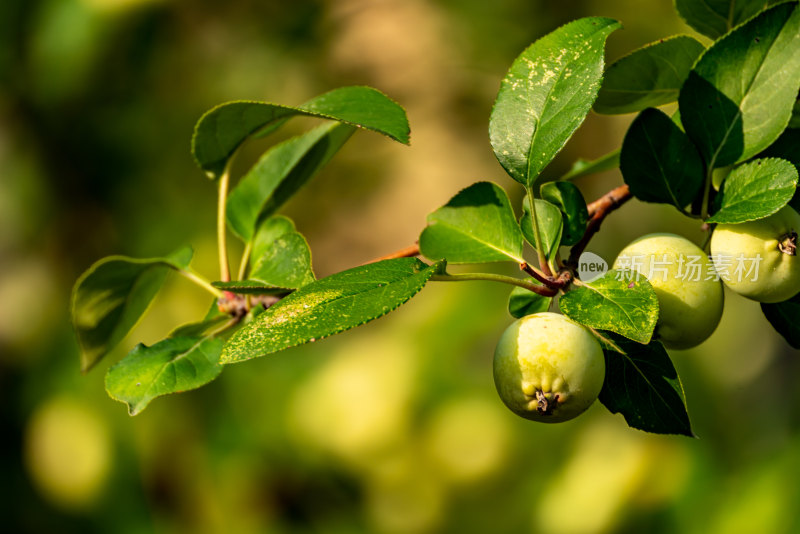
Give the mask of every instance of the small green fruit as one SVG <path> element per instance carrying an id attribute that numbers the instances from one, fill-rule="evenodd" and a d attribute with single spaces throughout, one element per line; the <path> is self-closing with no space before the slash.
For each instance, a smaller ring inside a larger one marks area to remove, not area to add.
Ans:
<path id="1" fill-rule="evenodd" d="M 722 315 L 724 296 L 722 285 L 708 256 L 695 244 L 680 236 L 666 233 L 657 233 L 643 236 L 629 244 L 616 259 L 614 268 L 632 270 L 647 278 L 656 293 L 659 304 L 659 317 L 655 333 L 667 348 L 686 349 L 698 345 L 710 336 L 716 328 Z"/>
<path id="2" fill-rule="evenodd" d="M 800 292 L 800 258 L 796 254 L 797 241 L 800 230 L 800 215 L 790 207 L 786 206 L 771 216 L 754 221 L 737 224 L 720 224 L 715 229 L 710 243 L 711 252 L 724 283 L 732 290 L 750 299 L 766 303 L 773 303 L 787 300 Z"/>
<path id="3" fill-rule="evenodd" d="M 562 315 L 549 312 L 542 312 L 523 317 L 510 325 L 501 336 L 495 352 L 493 367 L 495 384 L 500 398 L 514 413 L 531 420 L 552 423 L 565 421 L 574 418 L 586 410 L 598 396 L 604 382 L 605 364 L 602 348 L 596 338 L 586 329 Z"/>

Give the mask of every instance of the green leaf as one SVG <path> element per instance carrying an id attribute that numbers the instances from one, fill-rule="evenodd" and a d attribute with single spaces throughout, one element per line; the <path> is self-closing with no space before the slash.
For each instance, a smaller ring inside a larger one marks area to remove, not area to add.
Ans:
<path id="1" fill-rule="evenodd" d="M 252 263 L 249 276 L 250 280 L 281 288 L 297 289 L 313 282 L 315 278 L 311 264 L 311 253 L 305 238 L 295 230 L 294 223 L 289 219 L 283 216 L 275 216 L 263 222 L 260 226 L 255 236 L 251 255 Z"/>
<path id="2" fill-rule="evenodd" d="M 683 388 L 677 373 L 666 351 L 661 343 L 654 341 L 646 345 L 636 343 L 610 333 L 605 333 L 623 350 L 625 354 L 603 347 L 606 364 L 606 377 L 599 399 L 611 413 L 621 413 L 630 427 L 659 434 L 676 434 L 694 437 L 687 410 Z"/>
<path id="3" fill-rule="evenodd" d="M 785 130 L 775 142 L 757 156 L 760 158 L 778 158 L 786 160 L 790 162 L 800 170 L 800 129 L 792 129 L 790 128 Z"/>
<path id="4" fill-rule="evenodd" d="M 620 168 L 625 182 L 630 188 L 633 195 L 643 201 L 670 204 L 681 210 L 700 194 L 704 183 L 704 165 L 694 145 L 683 131 L 664 112 L 651 108 L 642 111 L 632 123 L 624 139 L 620 160 Z"/>
<path id="5" fill-rule="evenodd" d="M 218 328 L 231 319 L 231 315 L 221 314 L 204 320 L 199 322 L 185 324 L 177 328 L 170 333 L 168 337 L 172 338 L 185 337 L 204 337 L 214 330 Z M 218 309 L 215 302 L 214 308 Z"/>
<path id="6" fill-rule="evenodd" d="M 570 170 L 566 174 L 562 176 L 561 180 L 571 180 L 590 175 L 605 172 L 619 167 L 620 149 L 618 149 L 593 160 L 588 160 L 581 158 L 575 161 Z"/>
<path id="7" fill-rule="evenodd" d="M 198 165 L 211 179 L 216 179 L 223 173 L 229 159 L 240 145 L 249 137 L 272 125 L 279 125 L 289 117 L 301 115 L 329 119 L 381 133 L 404 144 L 409 143 L 409 127 L 404 109 L 381 92 L 373 88 L 353 86 L 335 89 L 317 97 L 297 107 L 293 107 L 254 101 L 237 101 L 225 103 L 215 107 L 204 114 L 196 125 L 192 141 L 192 153 Z"/>
<path id="8" fill-rule="evenodd" d="M 549 182 L 542 185 L 540 190 L 542 198 L 559 208 L 563 217 L 563 229 L 560 246 L 568 246 L 576 244 L 584 235 L 589 218 L 586 202 L 578 187 L 569 182 Z"/>
<path id="9" fill-rule="evenodd" d="M 764 151 L 757 156 L 760 158 L 780 158 L 791 162 L 800 171 L 800 129 L 787 128 L 774 143 Z M 796 190 L 788 205 L 800 213 L 800 190 Z"/>
<path id="10" fill-rule="evenodd" d="M 711 38 L 716 39 L 767 7 L 785 1 L 783 0 L 675 0 L 675 7 L 682 18 L 693 28 L 699 32 Z"/>
<path id="11" fill-rule="evenodd" d="M 605 41 L 610 33 L 620 27 L 619 22 L 606 18 L 593 17 L 580 19 L 567 24 L 536 41 L 516 59 L 502 82 L 491 116 L 489 130 L 491 143 L 498 160 L 512 178 L 525 185 L 531 185 L 560 150 L 583 121 L 596 97 L 603 74 Z"/>
<path id="12" fill-rule="evenodd" d="M 598 113 L 607 114 L 619 114 L 637 112 L 649 107 L 656 107 L 673 102 L 678 98 L 679 91 L 693 65 L 705 48 L 700 42 L 690 36 L 680 35 L 650 43 L 611 64 L 606 71 L 603 82 L 593 109 Z"/>
<path id="13" fill-rule="evenodd" d="M 679 101 L 682 122 L 686 132 L 698 147 L 707 165 L 713 168 L 725 166 L 748 159 L 764 149 L 777 139 L 788 123 L 800 84 L 800 12 L 795 1 L 775 6 L 735 29 L 715 43 L 701 56 L 680 92 Z"/>
<path id="14" fill-rule="evenodd" d="M 440 264 L 427 265 L 415 258 L 401 258 L 369 264 L 338 273 L 305 286 L 271 307 L 236 333 L 224 347 L 221 362 L 228 364 L 266 355 L 288 348 L 327 337 L 361 325 L 385 315 L 398 307 L 419 292 L 434 273 L 440 268 Z"/>
<path id="15" fill-rule="evenodd" d="M 87 372 L 124 338 L 137 323 L 161 287 L 170 269 L 186 269 L 192 257 L 191 249 L 185 248 L 168 257 L 144 259 L 138 259 L 121 256 L 111 256 L 98 261 L 82 274 L 73 288 L 71 302 L 71 315 L 81 353 L 81 371 Z"/>
<path id="16" fill-rule="evenodd" d="M 561 211 L 553 204 L 541 199 L 534 199 L 538 227 L 544 255 L 549 259 L 555 256 L 562 238 L 563 221 Z M 533 228 L 528 197 L 525 197 L 523 201 L 523 213 L 519 225 L 525 238 L 532 247 L 536 248 L 536 243 Z"/>
<path id="17" fill-rule="evenodd" d="M 273 214 L 317 173 L 325 166 L 351 136 L 355 132 L 355 128 L 346 124 L 335 123 L 323 125 L 303 134 L 287 140 L 266 151 L 258 161 L 230 192 L 227 203 L 227 222 L 232 231 L 246 242 L 252 238 L 259 221 Z"/>
<path id="18" fill-rule="evenodd" d="M 108 370 L 105 380 L 106 390 L 111 397 L 128 405 L 130 415 L 137 415 L 155 398 L 163 395 L 195 389 L 214 380 L 223 371 L 218 359 L 224 342 L 220 339 L 205 337 L 171 337 L 149 347 L 142 344 L 137 345 L 127 356 Z"/>
<path id="19" fill-rule="evenodd" d="M 798 174 L 796 167 L 789 162 L 781 159 L 772 158 L 753 160 L 734 169 L 723 182 L 720 194 L 715 198 L 716 213 L 706 221 L 710 223 L 724 223 L 733 224 L 760 219 L 777 212 L 791 200 L 797 188 Z"/>
<path id="20" fill-rule="evenodd" d="M 658 317 L 658 300 L 652 287 L 645 277 L 632 275 L 628 272 L 610 270 L 602 277 L 590 283 L 581 284 L 559 298 L 559 307 L 562 313 L 575 321 L 588 327 L 615 332 L 640 343 L 646 344 L 650 342 Z"/>
<path id="21" fill-rule="evenodd" d="M 547 311 L 552 303 L 553 298 L 551 297 L 540 295 L 522 287 L 514 287 L 510 293 L 508 303 L 508 310 L 511 315 L 516 318 L 520 318 L 535 313 Z M 537 285 L 543 285 L 531 277 L 528 281 Z"/>
<path id="22" fill-rule="evenodd" d="M 221 290 L 237 294 L 270 295 L 279 295 L 291 293 L 293 291 L 288 288 L 278 287 L 256 280 L 240 280 L 227 282 L 219 281 L 212 282 L 213 286 Z"/>
<path id="23" fill-rule="evenodd" d="M 771 304 L 762 303 L 761 308 L 765 316 L 777 332 L 783 336 L 790 346 L 796 349 L 800 349 L 800 294 L 788 300 L 783 302 Z"/>
<path id="24" fill-rule="evenodd" d="M 501 187 L 489 182 L 478 182 L 461 191 L 444 206 L 428 215 L 428 225 L 422 233 L 419 240 L 421 253 L 432 260 L 445 259 L 450 263 L 477 263 L 501 261 L 509 261 L 522 262 L 523 239 L 512 208 L 505 192 Z"/>

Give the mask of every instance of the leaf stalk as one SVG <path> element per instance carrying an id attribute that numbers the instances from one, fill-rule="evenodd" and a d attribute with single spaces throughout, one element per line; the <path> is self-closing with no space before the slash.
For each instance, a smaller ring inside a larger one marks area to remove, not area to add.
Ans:
<path id="1" fill-rule="evenodd" d="M 535 203 L 532 190 L 528 187 L 526 187 L 530 213 L 531 217 L 531 221 L 538 261 L 540 267 L 546 276 L 551 276 L 552 272 L 542 246 L 542 242 L 539 229 L 538 221 L 536 216 Z"/>
<path id="2" fill-rule="evenodd" d="M 232 156 L 226 165 L 225 169 L 220 178 L 219 183 L 217 221 L 217 232 L 218 248 L 220 271 L 220 280 L 226 282 L 231 280 L 227 249 L 226 205 L 230 179 L 230 168 Z"/>
<path id="3" fill-rule="evenodd" d="M 554 296 L 557 292 L 556 290 L 543 286 L 535 284 L 529 281 L 502 275 L 487 273 L 466 273 L 464 274 L 437 274 L 432 276 L 429 280 L 447 282 L 470 281 L 490 281 L 508 284 L 524 288 L 543 296 Z"/>
<path id="4" fill-rule="evenodd" d="M 217 298 L 222 298 L 224 295 L 222 291 L 212 286 L 210 282 L 192 270 L 187 268 L 188 269 L 179 269 L 177 272 L 200 287 L 208 291 Z"/>

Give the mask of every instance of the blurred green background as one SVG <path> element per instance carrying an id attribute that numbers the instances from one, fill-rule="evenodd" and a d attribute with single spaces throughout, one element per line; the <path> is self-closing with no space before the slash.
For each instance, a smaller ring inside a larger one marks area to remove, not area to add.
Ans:
<path id="1" fill-rule="evenodd" d="M 0 390 L 3 532 L 213 533 L 640 532 L 722 533 L 799 531 L 800 399 L 798 358 L 760 315 L 758 304 L 728 295 L 722 324 L 712 338 L 695 350 L 672 353 L 685 387 L 697 440 L 634 431 L 598 404 L 575 422 L 554 426 L 533 424 L 511 414 L 497 398 L 490 374 L 494 342 L 511 320 L 506 311 L 507 289 L 493 284 L 434 284 L 391 316 L 331 339 L 227 369 L 217 381 L 197 391 L 161 398 L 135 419 L 103 392 L 103 372 L 139 341 L 155 343 L 175 325 L 202 317 L 211 299 L 186 281 L 174 276 L 136 331 L 90 375 L 80 376 L 76 343 L 67 321 L 71 283 L 94 261 L 105 255 L 158 256 L 187 243 L 195 245 L 195 268 L 213 279 L 216 268 L 214 187 L 193 164 L 188 150 L 192 127 L 204 110 L 229 99 L 260 99 L 293 105 L 339 85 L 366 84 L 381 89 L 408 108 L 413 146 L 404 148 L 372 133 L 359 133 L 305 192 L 284 210 L 310 240 L 317 276 L 330 274 L 415 242 L 427 214 L 473 181 L 491 179 L 507 187 L 518 204 L 521 192 L 494 160 L 486 133 L 491 106 L 500 81 L 514 57 L 532 41 L 566 21 L 586 15 L 611 15 L 625 24 L 608 42 L 609 60 L 653 40 L 689 30 L 673 12 L 670 1 L 576 0 L 294 0 L 1 0 L 0 5 Z M 674 231 L 700 242 L 701 230 L 671 209 L 633 202 L 608 218 L 590 249 L 610 261 L 627 242 L 650 231 Z M 631 117 L 590 117 L 547 173 L 556 178 L 578 157 L 594 157 L 618 147 Z M 578 182 L 589 200 L 622 181 L 617 171 Z M 238 159 L 240 172 L 266 145 L 255 143 Z M 286 130 L 286 136 L 313 123 L 297 120 Z"/>

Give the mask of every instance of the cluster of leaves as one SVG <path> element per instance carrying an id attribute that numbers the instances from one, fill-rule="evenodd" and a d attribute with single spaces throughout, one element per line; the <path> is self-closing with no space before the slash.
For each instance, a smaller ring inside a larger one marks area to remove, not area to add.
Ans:
<path id="1" fill-rule="evenodd" d="M 145 311 L 169 270 L 176 270 L 216 293 L 218 300 L 204 321 L 179 328 L 163 341 L 150 347 L 140 345 L 108 371 L 106 383 L 110 396 L 128 403 L 131 415 L 139 412 L 156 396 L 197 387 L 215 378 L 224 366 L 323 338 L 379 318 L 409 300 L 431 280 L 492 280 L 512 284 L 508 310 L 514 318 L 549 309 L 557 295 L 560 312 L 594 332 L 603 343 L 608 374 L 599 400 L 613 413 L 621 413 L 630 426 L 653 432 L 692 435 L 682 385 L 664 348 L 653 336 L 658 316 L 658 301 L 648 281 L 612 271 L 589 283 L 575 280 L 575 262 L 593 233 L 593 212 L 572 180 L 618 166 L 632 194 L 645 202 L 669 203 L 686 215 L 711 223 L 738 223 L 768 216 L 796 199 L 800 114 L 796 100 L 800 84 L 800 9 L 796 3 L 676 0 L 678 11 L 695 29 L 714 40 L 708 47 L 689 35 L 663 39 L 635 51 L 605 68 L 604 41 L 621 25 L 612 19 L 593 17 L 571 22 L 535 42 L 514 61 L 501 85 L 490 119 L 489 135 L 494 154 L 509 176 L 525 189 L 518 216 L 506 192 L 493 182 L 479 182 L 463 190 L 431 214 L 419 240 L 420 253 L 431 262 L 403 257 L 354 268 L 316 281 L 307 244 L 290 220 L 276 213 L 360 127 L 407 144 L 409 131 L 404 109 L 373 88 L 352 87 L 335 90 L 295 108 L 259 102 L 229 102 L 211 110 L 199 120 L 191 146 L 199 167 L 220 186 L 222 243 L 226 227 L 247 245 L 236 281 L 226 275 L 227 256 L 221 245 L 222 279 L 210 285 L 189 268 L 190 253 L 183 251 L 169 257 L 144 260 L 117 257 L 101 260 L 79 279 L 73 295 L 73 317 L 82 351 L 82 367 L 87 371 L 122 339 Z M 637 113 L 620 150 L 593 161 L 579 160 L 560 181 L 543 182 L 540 176 L 592 110 L 604 114 Z M 268 135 L 295 115 L 318 117 L 331 122 L 268 149 L 228 194 L 230 161 L 246 139 Z M 448 274 L 446 264 L 476 264 L 507 261 L 521 265 L 531 278 L 513 278 L 488 273 Z M 800 300 L 764 306 L 765 314 L 792 345 L 800 343 L 800 334 L 792 320 Z M 679 112 L 670 117 L 657 107 L 678 101 Z M 536 251 L 538 268 L 525 258 L 525 243 Z M 571 247 L 567 261 L 562 260 L 560 247 Z M 715 190 L 714 176 L 725 177 Z"/>
<path id="2" fill-rule="evenodd" d="M 594 110 L 608 114 L 638 112 L 625 137 L 618 159 L 621 173 L 632 194 L 643 201 L 672 205 L 683 214 L 710 224 L 736 224 L 768 217 L 787 205 L 800 209 L 797 193 L 800 148 L 800 117 L 800 9 L 797 2 L 755 1 L 751 2 L 676 0 L 677 11 L 694 29 L 714 40 L 708 47 L 687 35 L 656 41 L 611 64 Z M 800 348 L 796 297 L 784 303 L 761 305 L 766 317 L 793 347 Z M 626 400 L 605 389 L 600 399 L 610 410 L 622 412 L 631 426 L 636 426 L 637 417 L 652 416 L 626 406 Z M 669 363 L 666 355 L 654 357 L 652 342 L 645 348 L 626 345 L 630 365 Z M 673 422 L 660 421 L 657 432 L 668 428 L 686 434 L 690 427 L 673 395 L 672 409 Z M 609 358 L 609 379 L 635 386 L 623 373 L 615 372 L 613 358 Z M 670 117 L 656 107 L 677 101 L 679 110 Z M 670 364 L 659 371 L 666 379 L 676 378 Z"/>
<path id="3" fill-rule="evenodd" d="M 164 340 L 151 346 L 139 345 L 106 372 L 106 389 L 112 397 L 128 404 L 131 415 L 141 412 L 154 397 L 200 387 L 220 375 L 224 364 L 260 356 L 335 334 L 386 314 L 418 292 L 439 266 L 408 258 L 359 267 L 316 282 L 308 244 L 291 220 L 276 212 L 326 164 L 358 128 L 375 131 L 401 143 L 409 143 L 409 127 L 404 109 L 381 92 L 367 87 L 349 87 L 333 90 L 296 107 L 246 101 L 227 102 L 208 111 L 196 125 L 191 148 L 198 165 L 220 188 L 220 222 L 223 239 L 226 227 L 246 244 L 237 281 L 227 275 L 227 252 L 221 246 L 222 280 L 210 283 L 190 268 L 191 250 L 187 248 L 169 257 L 144 260 L 115 256 L 100 260 L 81 276 L 73 291 L 72 316 L 82 354 L 82 369 L 85 373 L 118 344 L 144 314 L 170 270 L 185 275 L 218 297 L 203 321 L 179 327 Z M 228 193 L 230 164 L 239 147 L 249 139 L 269 135 L 294 116 L 308 116 L 327 120 L 323 125 L 270 147 Z"/>

